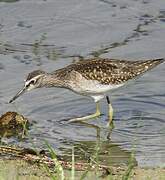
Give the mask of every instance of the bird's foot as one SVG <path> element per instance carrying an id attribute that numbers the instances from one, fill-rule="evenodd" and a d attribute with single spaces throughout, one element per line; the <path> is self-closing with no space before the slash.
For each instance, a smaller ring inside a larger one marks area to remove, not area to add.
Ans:
<path id="1" fill-rule="evenodd" d="M 96 113 L 82 117 L 74 118 L 69 120 L 68 122 L 77 122 L 89 120 L 100 116 L 102 114 L 100 112 L 96 112 Z"/>

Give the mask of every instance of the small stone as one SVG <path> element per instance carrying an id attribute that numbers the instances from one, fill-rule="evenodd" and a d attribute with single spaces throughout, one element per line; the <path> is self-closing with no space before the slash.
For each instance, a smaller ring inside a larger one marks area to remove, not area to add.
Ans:
<path id="1" fill-rule="evenodd" d="M 30 124 L 28 120 L 23 116 L 19 114 L 16 112 L 7 112 L 1 116 L 0 119 L 0 136 L 5 137 L 3 136 L 8 137 L 12 136 L 17 135 L 21 132 L 24 132 L 27 128 L 28 130 L 28 128 Z"/>

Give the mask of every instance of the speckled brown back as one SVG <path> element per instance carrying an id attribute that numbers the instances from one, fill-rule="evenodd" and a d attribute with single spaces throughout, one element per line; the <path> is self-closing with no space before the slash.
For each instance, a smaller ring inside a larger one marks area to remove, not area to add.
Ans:
<path id="1" fill-rule="evenodd" d="M 66 78 L 72 70 L 79 72 L 84 77 L 89 80 L 96 80 L 100 82 L 102 84 L 118 84 L 123 83 L 140 75 L 153 68 L 164 61 L 164 59 L 149 60 L 143 61 L 127 61 L 123 60 L 107 59 L 90 59 L 88 60 L 80 61 L 80 62 L 73 64 L 70 65 L 62 69 L 55 71 L 58 76 L 62 78 L 67 79 Z"/>

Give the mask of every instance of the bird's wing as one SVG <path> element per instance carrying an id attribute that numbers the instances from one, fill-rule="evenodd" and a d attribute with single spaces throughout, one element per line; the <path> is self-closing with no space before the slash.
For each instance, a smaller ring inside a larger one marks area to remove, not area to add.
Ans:
<path id="1" fill-rule="evenodd" d="M 100 82 L 102 84 L 120 84 L 123 80 L 123 82 L 131 78 L 133 74 L 132 72 L 133 72 L 132 68 L 129 64 L 124 61 L 114 60 L 109 61 L 105 60 L 95 61 L 94 59 L 93 61 L 89 60 L 91 61 L 86 61 L 79 63 L 73 64 L 69 66 L 68 67 L 68 72 L 69 70 L 74 71 L 72 70 L 79 72 L 82 76 L 88 80 L 96 80 Z"/>
<path id="2" fill-rule="evenodd" d="M 73 72 L 77 72 L 81 74 L 82 76 L 88 80 L 96 80 L 102 84 L 120 84 L 141 75 L 145 72 L 151 69 L 162 62 L 164 62 L 160 59 L 143 61 L 130 61 L 111 59 L 91 59 L 87 60 L 84 60 L 74 64 L 72 64 L 62 69 L 56 71 L 59 76 L 64 77 L 64 79 L 70 78 L 70 74 L 76 74 L 74 73 L 70 73 Z"/>

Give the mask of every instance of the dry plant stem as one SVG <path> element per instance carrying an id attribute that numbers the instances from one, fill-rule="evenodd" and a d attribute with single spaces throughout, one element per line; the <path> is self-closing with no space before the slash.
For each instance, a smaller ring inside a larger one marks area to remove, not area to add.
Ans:
<path id="1" fill-rule="evenodd" d="M 54 168 L 56 165 L 54 161 L 54 160 L 47 156 L 46 155 L 42 156 L 35 154 L 35 151 L 34 154 L 24 152 L 25 150 L 26 149 L 17 148 L 19 149 L 12 147 L 0 146 L 0 153 L 6 154 L 8 155 L 12 155 L 12 157 L 17 158 L 19 158 L 26 161 L 30 163 L 36 163 L 39 165 L 46 165 L 50 168 Z M 111 168 L 108 166 L 95 164 L 89 165 L 90 164 L 88 163 L 78 162 L 80 163 L 75 162 L 74 165 L 74 169 L 77 171 L 84 171 L 88 169 L 90 165 L 90 169 L 91 170 L 95 170 L 97 165 L 99 171 L 104 171 L 105 169 L 109 171 L 111 174 L 115 174 L 125 170 L 124 168 L 118 167 L 111 167 Z M 59 162 L 64 169 L 71 170 L 72 168 L 72 162 L 69 162 L 62 160 L 57 161 Z"/>

